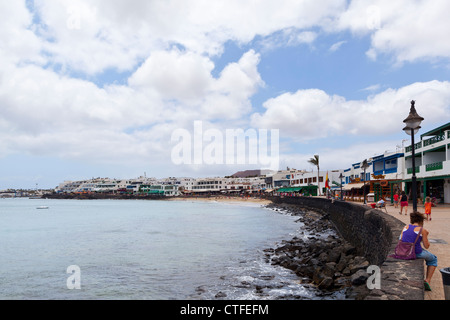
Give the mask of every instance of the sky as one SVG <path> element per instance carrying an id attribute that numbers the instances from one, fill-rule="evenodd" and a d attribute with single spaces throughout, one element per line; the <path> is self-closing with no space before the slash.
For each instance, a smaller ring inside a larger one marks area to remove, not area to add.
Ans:
<path id="1" fill-rule="evenodd" d="M 0 0 L 0 190 L 10 188 L 53 188 L 65 180 L 79 180 L 101 177 L 124 179 L 140 177 L 210 177 L 230 175 L 238 171 L 258 167 L 254 164 L 174 163 L 173 151 L 177 144 L 172 135 L 180 129 L 194 134 L 194 124 L 200 122 L 204 129 L 224 133 L 234 129 L 279 131 L 279 168 L 315 169 L 306 161 L 318 153 L 322 170 L 345 169 L 362 160 L 409 145 L 409 138 L 402 130 L 413 99 L 418 113 L 424 117 L 421 133 L 450 122 L 450 40 L 449 1 L 388 0 L 251 0 L 154 0 L 150 1 L 98 0 Z"/>

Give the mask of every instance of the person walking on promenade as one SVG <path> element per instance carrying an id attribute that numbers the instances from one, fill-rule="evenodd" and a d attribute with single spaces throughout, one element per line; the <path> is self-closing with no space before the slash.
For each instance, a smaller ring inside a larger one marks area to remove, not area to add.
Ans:
<path id="1" fill-rule="evenodd" d="M 425 260 L 427 266 L 426 277 L 424 281 L 424 286 L 426 291 L 431 291 L 431 288 L 429 284 L 434 273 L 438 265 L 437 257 L 433 254 L 426 250 L 430 248 L 430 243 L 428 239 L 429 231 L 423 228 L 425 218 L 424 214 L 418 212 L 414 212 L 410 214 L 410 224 L 404 227 L 400 236 L 400 239 L 405 242 L 414 243 L 417 237 L 417 235 L 421 233 L 419 239 L 416 243 L 415 248 L 416 258 Z M 424 248 L 423 249 L 421 243 L 422 243 Z"/>
<path id="2" fill-rule="evenodd" d="M 399 196 L 398 190 L 394 195 L 393 197 L 394 203 L 394 207 L 397 208 L 398 208 Z"/>
<path id="3" fill-rule="evenodd" d="M 407 215 L 408 203 L 408 197 L 405 192 L 406 191 L 402 191 L 400 198 L 400 216 L 403 212 L 404 207 L 405 209 L 405 215 Z"/>
<path id="4" fill-rule="evenodd" d="M 431 212 L 432 204 L 431 199 L 430 197 L 426 197 L 425 203 L 424 207 L 425 205 L 425 212 L 427 220 L 427 221 L 431 221 Z"/>

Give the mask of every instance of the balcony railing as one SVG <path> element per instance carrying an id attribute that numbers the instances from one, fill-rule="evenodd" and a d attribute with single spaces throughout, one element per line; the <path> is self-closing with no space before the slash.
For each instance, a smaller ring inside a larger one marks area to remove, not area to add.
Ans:
<path id="1" fill-rule="evenodd" d="M 434 163 L 426 165 L 426 170 L 427 172 L 431 171 L 442 170 L 443 168 L 443 162 L 436 162 L 438 163 Z"/>
<path id="2" fill-rule="evenodd" d="M 422 141 L 419 142 L 414 145 L 415 150 L 417 150 L 421 148 L 422 146 Z M 409 147 L 406 147 L 405 151 L 407 152 L 411 152 L 412 150 L 412 146 L 407 146 Z"/>
<path id="3" fill-rule="evenodd" d="M 407 170 L 407 174 L 412 174 L 413 172 L 413 168 L 408 168 Z M 420 166 L 417 166 L 415 172 L 416 173 L 420 173 Z"/>
<path id="4" fill-rule="evenodd" d="M 445 140 L 445 133 L 444 133 L 437 135 L 429 139 L 423 141 L 423 145 L 424 147 L 435 143 L 438 142 Z"/>

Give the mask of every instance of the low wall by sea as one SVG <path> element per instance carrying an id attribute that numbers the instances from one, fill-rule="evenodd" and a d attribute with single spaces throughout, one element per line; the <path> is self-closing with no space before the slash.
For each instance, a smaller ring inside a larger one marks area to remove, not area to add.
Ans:
<path id="1" fill-rule="evenodd" d="M 404 224 L 397 219 L 381 211 L 362 205 L 349 202 L 337 201 L 315 197 L 270 197 L 271 201 L 278 204 L 285 203 L 311 210 L 326 216 L 334 225 L 336 229 L 344 239 L 357 248 L 358 254 L 364 256 L 371 264 L 380 267 L 380 288 L 371 290 L 367 299 L 412 300 L 424 300 L 424 261 L 420 259 L 411 261 L 400 260 L 389 257 L 393 252 Z"/>

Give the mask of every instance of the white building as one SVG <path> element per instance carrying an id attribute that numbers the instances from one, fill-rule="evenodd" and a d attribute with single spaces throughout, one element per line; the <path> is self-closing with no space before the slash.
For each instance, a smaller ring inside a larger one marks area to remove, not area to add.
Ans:
<path id="1" fill-rule="evenodd" d="M 343 184 L 343 190 L 352 195 L 359 195 L 357 199 L 362 201 L 365 192 L 367 196 L 366 201 L 377 201 L 381 198 L 388 200 L 393 201 L 393 194 L 399 190 L 402 190 L 402 184 L 404 167 L 404 155 L 401 150 L 396 152 L 386 151 L 381 154 L 354 164 L 343 172 L 344 179 Z M 367 165 L 365 171 L 363 167 L 365 160 Z"/>
<path id="2" fill-rule="evenodd" d="M 316 171 L 311 171 L 292 169 L 285 170 L 281 170 L 266 179 L 267 187 L 275 189 L 280 188 L 295 187 L 318 186 L 320 190 L 320 194 L 324 194 L 325 182 L 328 173 L 328 178 L 330 182 L 330 187 L 332 186 L 332 182 L 338 183 L 339 179 L 338 178 L 341 171 L 337 170 L 329 171 L 320 171 L 319 173 Z"/>
<path id="3" fill-rule="evenodd" d="M 195 193 L 219 193 L 223 190 L 226 190 L 227 180 L 227 178 L 224 178 L 217 177 L 213 178 L 200 178 L 196 179 L 193 182 L 191 191 Z"/>
<path id="4" fill-rule="evenodd" d="M 422 134 L 419 141 L 415 144 L 415 169 L 418 186 L 418 195 L 422 201 L 428 196 L 436 197 L 441 202 L 450 203 L 450 122 L 444 125 Z M 404 187 L 406 191 L 410 191 L 413 170 L 412 159 L 412 147 L 410 146 L 405 149 Z"/>
<path id="5" fill-rule="evenodd" d="M 180 196 L 181 194 L 181 190 L 180 192 L 179 186 L 175 185 L 163 184 L 155 184 L 151 185 L 143 184 L 139 186 L 139 188 L 138 193 L 143 194 L 153 195 L 170 196 Z"/>

